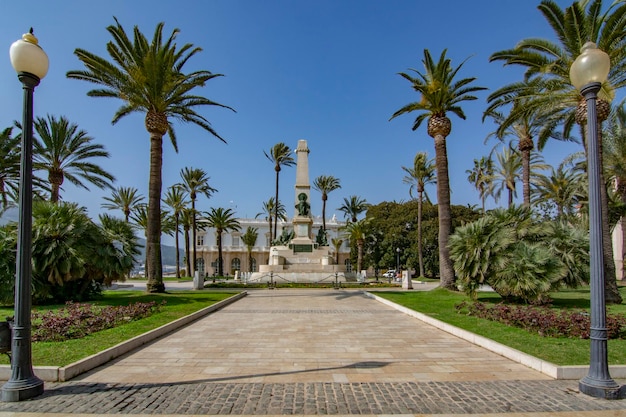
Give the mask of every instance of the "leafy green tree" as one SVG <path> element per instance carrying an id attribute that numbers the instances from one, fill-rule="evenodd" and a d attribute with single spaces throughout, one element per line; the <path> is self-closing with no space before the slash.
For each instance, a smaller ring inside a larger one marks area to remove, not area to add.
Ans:
<path id="1" fill-rule="evenodd" d="M 144 198 L 135 187 L 119 187 L 112 191 L 111 197 L 102 197 L 107 202 L 101 204 L 102 207 L 111 210 L 115 210 L 119 209 L 123 212 L 125 221 L 128 222 L 131 214 L 139 205 L 143 204 Z"/>
<path id="2" fill-rule="evenodd" d="M 335 255 L 335 264 L 339 264 L 339 254 L 340 248 L 343 243 L 343 239 L 339 238 L 331 238 L 331 244 L 334 249 Z"/>
<path id="3" fill-rule="evenodd" d="M 180 218 L 184 209 L 186 208 L 187 204 L 186 197 L 187 199 L 187 194 L 184 189 L 178 186 L 169 187 L 164 200 L 164 203 L 172 209 L 172 214 L 175 224 L 175 237 L 176 259 L 176 275 L 177 279 L 180 279 L 180 257 L 179 242 L 180 222 Z"/>
<path id="4" fill-rule="evenodd" d="M 242 241 L 246 246 L 248 258 L 248 268 L 249 272 L 253 272 L 253 264 L 252 249 L 256 244 L 258 237 L 258 229 L 253 227 L 248 227 L 245 233 L 241 236 Z"/>
<path id="5" fill-rule="evenodd" d="M 192 93 L 194 89 L 204 87 L 208 81 L 222 75 L 203 70 L 195 70 L 189 73 L 183 73 L 183 66 L 202 49 L 187 43 L 179 48 L 175 41 L 179 30 L 175 28 L 169 37 L 163 38 L 164 22 L 157 25 L 151 42 L 135 27 L 133 32 L 134 40 L 130 39 L 121 24 L 115 18 L 115 25 L 108 26 L 107 30 L 114 40 L 107 42 L 107 50 L 111 57 L 111 61 L 79 48 L 74 53 L 85 66 L 85 70 L 69 71 L 66 77 L 90 82 L 101 86 L 88 92 L 88 96 L 118 98 L 124 103 L 113 116 L 113 123 L 134 112 L 145 113 L 145 125 L 150 137 L 150 173 L 149 178 L 147 248 L 148 292 L 165 292 L 162 278 L 160 209 L 162 181 L 163 136 L 167 133 L 176 151 L 178 146 L 171 119 L 193 123 L 220 140 L 226 142 L 212 127 L 208 120 L 195 110 L 201 106 L 217 106 L 233 110 L 229 107 Z"/>
<path id="6" fill-rule="evenodd" d="M 241 230 L 240 222 L 236 219 L 235 214 L 232 210 L 233 209 L 213 208 L 206 214 L 206 223 L 208 227 L 212 227 L 216 229 L 216 233 L 218 250 L 218 275 L 223 276 L 222 235 L 225 232 Z"/>
<path id="7" fill-rule="evenodd" d="M 565 164 L 561 163 L 556 170 L 552 167 L 547 175 L 540 175 L 536 178 L 532 196 L 533 204 L 551 202 L 556 206 L 556 218 L 565 219 L 565 216 L 576 216 L 580 209 L 581 204 L 587 200 L 587 193 L 586 189 L 587 185 L 584 173 L 572 168 L 568 168 Z"/>
<path id="8" fill-rule="evenodd" d="M 112 188 L 111 183 L 115 180 L 114 176 L 93 162 L 94 158 L 108 158 L 109 154 L 102 145 L 94 143 L 94 139 L 83 130 L 79 130 L 77 125 L 69 122 L 67 118 L 62 116 L 58 118 L 48 114 L 47 118 L 37 118 L 33 125 L 38 136 L 33 139 L 33 169 L 47 171 L 51 190 L 50 200 L 56 203 L 59 199 L 59 191 L 65 179 L 74 185 L 85 189 L 89 189 L 82 180 L 86 181 L 100 188 Z"/>
<path id="9" fill-rule="evenodd" d="M 326 204 L 328 197 L 328 193 L 329 193 L 337 189 L 341 188 L 340 180 L 333 176 L 321 175 L 315 179 L 313 184 L 313 188 L 321 193 L 322 203 L 322 214 L 323 230 L 326 234 Z"/>
<path id="10" fill-rule="evenodd" d="M 428 120 L 428 133 L 435 141 L 435 158 L 437 170 L 437 196 L 439 215 L 439 254 L 441 286 L 445 288 L 456 289 L 454 271 L 450 257 L 447 242 L 452 229 L 451 222 L 450 192 L 446 143 L 446 137 L 451 133 L 451 122 L 447 115 L 448 111 L 463 119 L 467 118 L 459 103 L 478 99 L 471 94 L 486 88 L 472 85 L 476 78 L 466 78 L 454 80 L 465 61 L 455 68 L 452 67 L 450 59 L 446 57 L 447 50 L 444 49 L 437 63 L 433 61 L 429 50 L 425 49 L 423 63 L 426 72 L 421 72 L 415 69 L 409 69 L 418 76 L 414 77 L 406 73 L 399 73 L 402 77 L 409 81 L 413 90 L 420 94 L 420 100 L 406 105 L 395 112 L 390 120 L 398 116 L 413 112 L 419 112 L 413 124 L 412 130 L 418 129 L 424 120 Z"/>
<path id="11" fill-rule="evenodd" d="M 427 153 L 423 152 L 418 152 L 414 158 L 414 162 L 413 167 L 409 168 L 403 166 L 402 168 L 407 175 L 404 177 L 403 182 L 410 185 L 409 193 L 413 198 L 412 191 L 414 187 L 417 192 L 418 211 L 417 220 L 418 237 L 417 242 L 419 272 L 420 276 L 425 276 L 422 247 L 422 214 L 423 198 L 425 194 L 427 199 L 428 197 L 425 191 L 425 186 L 436 182 L 436 169 L 434 160 L 428 158 Z"/>
<path id="12" fill-rule="evenodd" d="M 12 305 L 14 301 L 14 296 L 16 265 L 17 230 L 17 222 L 11 222 L 0 226 L 0 303 L 3 305 Z"/>
<path id="13" fill-rule="evenodd" d="M 192 227 L 193 254 L 192 263 L 193 270 L 189 272 L 193 275 L 197 269 L 197 212 L 195 203 L 199 193 L 209 198 L 217 190 L 210 186 L 209 183 L 210 178 L 204 170 L 199 168 L 193 168 L 185 167 L 180 174 L 183 182 L 177 185 L 181 187 L 188 193 L 191 201 Z"/>
<path id="14" fill-rule="evenodd" d="M 272 147 L 268 153 L 264 151 L 264 154 L 268 160 L 274 164 L 274 169 L 276 174 L 275 189 L 275 202 L 279 202 L 279 174 L 283 166 L 288 167 L 297 164 L 292 155 L 292 149 L 281 141 Z M 270 241 L 273 241 L 272 236 L 275 240 L 277 236 L 277 227 L 279 216 L 279 204 L 274 204 L 274 226 L 273 235 L 270 230 Z"/>
<path id="15" fill-rule="evenodd" d="M 344 204 L 337 209 L 344 213 L 344 218 L 347 218 L 351 223 L 356 223 L 359 215 L 364 212 L 368 209 L 370 205 L 365 201 L 367 200 L 355 195 L 353 195 L 348 198 L 344 198 Z"/>
<path id="16" fill-rule="evenodd" d="M 492 176 L 493 180 L 494 188 L 493 194 L 496 202 L 500 199 L 502 192 L 506 190 L 508 193 L 508 207 L 512 207 L 514 199 L 517 195 L 516 184 L 520 177 L 522 162 L 520 155 L 512 149 L 506 146 L 502 151 L 496 154 L 496 165 Z"/>
<path id="17" fill-rule="evenodd" d="M 483 156 L 479 159 L 474 159 L 474 166 L 472 170 L 465 170 L 468 175 L 468 180 L 478 190 L 482 205 L 482 210 L 483 214 L 486 212 L 485 207 L 485 203 L 486 197 L 492 193 L 493 189 L 493 175 L 494 173 L 493 162 L 491 158 Z"/>
<path id="18" fill-rule="evenodd" d="M 613 2 L 608 8 L 604 8 L 602 0 L 579 0 L 563 10 L 553 0 L 543 0 L 538 7 L 554 32 L 557 42 L 541 38 L 522 39 L 514 48 L 494 53 L 490 58 L 491 61 L 503 61 L 505 65 L 520 65 L 525 68 L 525 80 L 537 79 L 540 89 L 535 85 L 529 88 L 519 85 L 517 97 L 525 99 L 524 112 L 536 111 L 553 120 L 550 124 L 560 123 L 564 126 L 563 137 L 569 137 L 572 125 L 579 124 L 585 151 L 587 147 L 585 138 L 587 113 L 586 103 L 581 94 L 571 83 L 569 76 L 570 67 L 581 52 L 584 43 L 591 41 L 608 54 L 611 62 L 611 66 L 608 78 L 599 93 L 597 112 L 598 131 L 602 130 L 600 125 L 609 115 L 611 102 L 617 89 L 623 88 L 626 84 L 626 52 L 624 46 L 624 34 L 626 30 L 626 2 Z M 608 221 L 603 223 L 603 244 L 605 279 L 605 298 L 607 303 L 622 303 L 622 298 L 617 288 L 614 263 L 612 257 L 612 243 Z M 606 188 L 602 187 L 600 192 L 602 215 L 604 219 L 609 219 L 609 198 Z M 600 142 L 599 152 L 602 160 L 602 147 Z"/>

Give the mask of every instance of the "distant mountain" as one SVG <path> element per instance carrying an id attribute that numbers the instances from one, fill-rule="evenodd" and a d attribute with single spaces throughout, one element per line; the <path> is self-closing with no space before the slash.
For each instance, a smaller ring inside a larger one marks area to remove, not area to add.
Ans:
<path id="1" fill-rule="evenodd" d="M 161 250 L 162 264 L 167 265 L 176 266 L 176 248 L 172 246 L 168 246 L 161 244 Z M 138 240 L 141 246 L 140 250 L 141 254 L 137 258 L 137 264 L 143 265 L 145 262 L 145 248 L 146 240 L 140 237 Z M 184 254 L 184 250 L 179 250 L 181 266 L 183 266 Z"/>

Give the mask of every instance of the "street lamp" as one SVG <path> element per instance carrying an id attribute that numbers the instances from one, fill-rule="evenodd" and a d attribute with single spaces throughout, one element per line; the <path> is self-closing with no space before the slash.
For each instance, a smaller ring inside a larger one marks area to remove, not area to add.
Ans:
<path id="1" fill-rule="evenodd" d="M 31 337 L 31 284 L 32 266 L 31 262 L 32 222 L 32 152 L 33 130 L 33 90 L 47 73 L 49 64 L 47 55 L 40 46 L 31 28 L 30 33 L 25 34 L 10 46 L 10 61 L 23 85 L 24 95 L 21 143 L 18 236 L 17 244 L 14 319 L 12 337 L 11 377 L 2 387 L 2 401 L 14 402 L 28 399 L 42 394 L 44 390 L 43 381 L 34 375 L 32 364 Z"/>
<path id="2" fill-rule="evenodd" d="M 590 295 L 591 299 L 590 364 L 588 375 L 579 381 L 579 388 L 581 392 L 590 396 L 610 399 L 616 399 L 624 396 L 624 391 L 610 376 L 608 366 L 608 353 L 607 344 L 608 334 L 606 326 L 606 309 L 604 289 L 604 271 L 602 237 L 602 221 L 600 190 L 602 185 L 600 181 L 601 162 L 599 156 L 598 134 L 596 108 L 597 94 L 600 90 L 603 82 L 607 79 L 610 67 L 610 59 L 606 53 L 597 48 L 596 44 L 592 42 L 586 42 L 581 49 L 581 55 L 575 60 L 570 69 L 570 78 L 573 85 L 581 92 L 587 103 L 587 122 L 589 209 L 590 239 Z"/>
<path id="3" fill-rule="evenodd" d="M 400 274 L 400 261 L 399 263 L 400 251 L 401 251 L 400 248 L 396 248 L 397 257 L 396 270 L 396 277 L 399 272 Z"/>

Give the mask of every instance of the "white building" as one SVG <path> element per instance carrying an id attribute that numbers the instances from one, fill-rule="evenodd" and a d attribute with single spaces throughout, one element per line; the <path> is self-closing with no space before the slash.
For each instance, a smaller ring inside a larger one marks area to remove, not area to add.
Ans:
<path id="1" fill-rule="evenodd" d="M 235 271 L 248 272 L 257 272 L 260 265 L 267 265 L 269 261 L 269 255 L 271 243 L 270 238 L 269 224 L 268 220 L 238 218 L 241 229 L 235 232 L 223 232 L 222 237 L 222 250 L 224 274 L 234 275 Z M 201 275 L 211 276 L 217 273 L 218 249 L 216 231 L 213 227 L 202 230 L 198 230 L 196 246 L 197 258 L 197 268 Z M 348 239 L 344 232 L 339 229 L 347 223 L 337 220 L 335 216 L 330 219 L 326 220 L 327 240 L 336 263 L 346 265 L 347 271 L 351 271 L 350 258 L 350 247 Z M 251 249 L 252 263 L 250 266 L 248 259 L 248 249 L 240 237 L 245 234 L 248 227 L 256 228 L 258 235 L 256 245 Z M 322 220 L 320 216 L 313 218 L 312 235 L 311 237 L 314 241 L 322 226 Z M 292 221 L 279 221 L 276 233 L 280 236 L 283 230 L 293 230 Z M 343 240 L 337 252 L 333 244 L 334 238 Z"/>

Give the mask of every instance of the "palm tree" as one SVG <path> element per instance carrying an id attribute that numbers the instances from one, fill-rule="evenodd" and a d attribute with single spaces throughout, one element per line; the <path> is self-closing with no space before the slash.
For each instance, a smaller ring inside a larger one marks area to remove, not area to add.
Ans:
<path id="1" fill-rule="evenodd" d="M 362 219 L 355 222 L 348 222 L 344 228 L 347 236 L 351 242 L 355 242 L 357 247 L 357 267 L 356 269 L 358 273 L 362 270 L 363 254 L 363 249 L 367 238 L 368 232 L 368 223 L 366 219 Z"/>
<path id="2" fill-rule="evenodd" d="M 414 158 L 413 167 L 409 168 L 403 166 L 402 168 L 407 175 L 403 178 L 403 182 L 410 185 L 409 194 L 413 198 L 412 190 L 415 188 L 417 192 L 418 210 L 418 223 L 417 227 L 418 235 L 418 256 L 419 272 L 421 277 L 425 276 L 422 247 L 422 208 L 424 195 L 428 199 L 425 189 L 425 186 L 436 182 L 435 171 L 435 164 L 433 159 L 428 159 L 427 153 L 423 152 L 418 152 Z"/>
<path id="3" fill-rule="evenodd" d="M 180 229 L 180 218 L 184 209 L 186 208 L 187 204 L 186 198 L 187 194 L 184 189 L 178 186 L 169 187 L 163 202 L 171 208 L 175 223 L 175 237 L 176 259 L 176 275 L 177 279 L 180 279 L 179 238 L 178 240 Z"/>
<path id="4" fill-rule="evenodd" d="M 326 224 L 325 220 L 326 216 L 326 204 L 328 197 L 328 193 L 329 193 L 337 189 L 341 188 L 340 180 L 333 176 L 321 175 L 315 179 L 313 184 L 313 188 L 318 191 L 322 194 L 322 218 L 324 234 L 326 231 Z"/>
<path id="5" fill-rule="evenodd" d="M 252 250 L 255 245 L 258 238 L 258 229 L 253 227 L 248 227 L 244 233 L 241 238 L 243 243 L 246 245 L 248 257 L 248 268 L 249 272 L 253 272 L 253 263 Z"/>
<path id="6" fill-rule="evenodd" d="M 66 77 L 95 83 L 101 87 L 88 92 L 88 96 L 120 98 L 124 103 L 112 118 L 114 124 L 124 117 L 135 112 L 145 113 L 145 125 L 150 137 L 150 168 L 148 202 L 149 209 L 147 239 L 149 270 L 147 292 L 165 292 L 165 287 L 162 279 L 160 210 L 162 179 L 163 136 L 167 133 L 176 151 L 177 147 L 176 137 L 171 120 L 175 119 L 197 125 L 225 143 L 225 141 L 211 126 L 208 120 L 196 112 L 197 106 L 217 106 L 234 110 L 201 96 L 189 93 L 194 89 L 205 86 L 206 82 L 220 75 L 202 69 L 186 74 L 182 72 L 185 63 L 202 49 L 186 43 L 179 49 L 175 42 L 179 29 L 174 29 L 168 39 L 163 38 L 164 22 L 157 25 L 151 42 L 135 27 L 133 32 L 134 40 L 130 39 L 121 24 L 115 18 L 115 24 L 106 28 L 114 40 L 107 42 L 107 50 L 111 56 L 112 62 L 80 48 L 75 50 L 75 54 L 87 69 L 68 72 Z"/>
<path id="7" fill-rule="evenodd" d="M 553 203 L 556 207 L 556 213 L 558 219 L 567 214 L 572 215 L 576 215 L 579 211 L 580 205 L 582 201 L 586 200 L 586 181 L 582 172 L 574 169 L 568 169 L 564 163 L 560 163 L 556 170 L 551 167 L 549 175 L 539 175 L 536 179 L 532 197 L 533 203 Z"/>
<path id="8" fill-rule="evenodd" d="M 20 153 L 20 147 L 21 143 L 19 136 L 12 136 L 12 128 L 7 128 L 0 133 L 0 160 L 3 162 L 0 165 L 0 199 L 2 206 L 2 211 L 6 210 L 13 202 L 17 201 L 17 197 L 19 192 Z"/>
<path id="9" fill-rule="evenodd" d="M 418 75 L 414 77 L 406 73 L 399 74 L 410 82 L 413 89 L 421 95 L 420 100 L 406 105 L 395 112 L 390 120 L 398 116 L 415 111 L 420 112 L 413 124 L 412 130 L 417 130 L 424 120 L 428 119 L 428 133 L 435 141 L 435 156 L 437 171 L 437 189 L 439 232 L 439 258 L 441 286 L 445 288 L 456 289 L 454 271 L 447 244 L 452 228 L 448 166 L 446 139 L 451 130 L 451 121 L 446 115 L 448 111 L 463 119 L 467 118 L 460 106 L 460 102 L 478 99 L 470 93 L 486 89 L 470 85 L 476 78 L 466 78 L 455 81 L 455 77 L 465 61 L 456 68 L 452 68 L 450 59 L 445 57 L 447 50 L 444 49 L 437 63 L 433 61 L 429 51 L 425 49 L 423 62 L 425 73 L 410 69 Z"/>
<path id="10" fill-rule="evenodd" d="M 113 190 L 111 197 L 103 197 L 103 199 L 109 203 L 100 204 L 102 207 L 110 210 L 115 210 L 117 209 L 122 210 L 126 222 L 128 222 L 131 214 L 134 209 L 143 204 L 144 198 L 135 187 L 119 187 Z"/>
<path id="11" fill-rule="evenodd" d="M 613 180 L 613 184 L 622 204 L 626 204 L 626 109 L 623 101 L 620 106 L 616 107 L 609 118 L 609 125 L 603 136 L 604 142 L 604 168 L 606 177 Z M 622 252 L 621 256 L 622 264 L 622 280 L 626 280 L 626 265 L 623 263 L 626 258 L 626 216 L 620 216 L 620 225 L 622 232 Z"/>
<path id="12" fill-rule="evenodd" d="M 585 128 L 587 116 L 586 103 L 581 94 L 571 83 L 569 76 L 569 69 L 587 41 L 593 42 L 610 56 L 611 66 L 608 78 L 598 95 L 597 121 L 599 125 L 609 116 L 610 104 L 616 90 L 626 85 L 626 54 L 623 35 L 626 30 L 626 3 L 614 2 L 603 12 L 602 0 L 579 0 L 563 10 L 552 0 L 543 0 L 538 7 L 555 33 L 558 43 L 540 38 L 523 39 L 514 48 L 495 53 L 490 57 L 490 61 L 499 60 L 504 61 L 505 65 L 521 65 L 526 68 L 525 79 L 539 79 L 543 87 L 538 91 L 534 89 L 521 89 L 520 97 L 528 97 L 526 104 L 526 111 L 536 110 L 564 124 L 563 137 L 569 137 L 569 132 L 575 123 L 579 124 L 584 147 L 586 152 Z M 603 222 L 602 228 L 605 277 L 605 298 L 607 303 L 621 303 L 622 299 L 617 288 L 614 262 L 612 258 L 612 242 L 608 222 Z M 608 220 L 608 194 L 605 187 L 601 187 L 600 193 L 602 217 Z M 600 142 L 599 153 L 602 160 L 602 147 Z M 603 131 L 598 125 L 598 132 Z"/>
<path id="13" fill-rule="evenodd" d="M 276 214 L 278 215 L 278 219 L 285 221 L 287 220 L 286 210 L 283 204 L 280 201 L 277 206 L 275 203 L 274 197 L 270 197 L 267 201 L 263 203 L 263 212 L 256 214 L 255 218 L 264 215 L 269 224 L 270 237 L 269 242 L 273 242 L 274 238 L 272 234 L 273 215 Z"/>
<path id="14" fill-rule="evenodd" d="M 51 190 L 50 202 L 56 203 L 59 199 L 59 191 L 65 179 L 74 185 L 86 189 L 90 189 L 80 180 L 82 179 L 100 188 L 112 188 L 111 183 L 115 180 L 114 176 L 107 172 L 99 166 L 89 161 L 101 157 L 108 158 L 109 156 L 102 145 L 93 143 L 93 138 L 89 137 L 84 130 L 79 130 L 76 124 L 70 123 L 68 119 L 62 116 L 58 119 L 49 114 L 46 119 L 40 117 L 35 120 L 34 127 L 39 137 L 35 137 L 33 143 L 33 169 L 47 171 Z"/>
<path id="15" fill-rule="evenodd" d="M 275 195 L 275 203 L 280 201 L 278 197 L 279 193 L 279 175 L 282 166 L 292 166 L 296 164 L 296 162 L 292 156 L 292 151 L 288 146 L 281 142 L 274 145 L 270 150 L 269 154 L 264 151 L 265 157 L 274 164 L 274 169 L 276 174 Z M 279 217 L 278 210 L 278 204 L 273 207 L 275 211 L 274 216 L 274 226 L 273 237 L 277 238 L 277 225 Z"/>
<path id="16" fill-rule="evenodd" d="M 191 200 L 193 253 L 192 264 L 193 270 L 191 271 L 191 276 L 193 276 L 197 267 L 196 263 L 197 261 L 197 213 L 195 206 L 195 204 L 198 194 L 202 194 L 209 198 L 216 190 L 209 185 L 209 178 L 203 169 L 185 167 L 180 174 L 183 182 L 178 185 L 184 189 L 188 193 Z"/>
<path id="17" fill-rule="evenodd" d="M 216 229 L 216 233 L 218 250 L 218 275 L 223 277 L 223 267 L 222 244 L 222 232 L 237 231 L 241 228 L 239 221 L 235 217 L 235 215 L 232 209 L 212 208 L 210 212 L 207 213 L 207 221 L 206 223 L 208 227 L 212 227 Z"/>
<path id="18" fill-rule="evenodd" d="M 190 230 L 192 226 L 192 220 L 194 216 L 191 208 L 186 207 L 182 210 L 180 220 L 184 233 L 185 252 L 186 272 L 186 276 L 191 276 L 191 260 L 190 237 Z"/>
<path id="19" fill-rule="evenodd" d="M 348 218 L 348 220 L 354 223 L 357 222 L 357 217 L 368 209 L 370 205 L 363 199 L 355 195 L 353 195 L 348 198 L 344 198 L 344 204 L 337 210 L 344 212 L 344 218 Z"/>
<path id="20" fill-rule="evenodd" d="M 334 249 L 335 253 L 335 263 L 338 264 L 339 264 L 339 252 L 340 248 L 343 243 L 343 239 L 337 238 L 332 238 L 331 241 L 331 243 Z"/>
<path id="21" fill-rule="evenodd" d="M 504 147 L 501 152 L 496 153 L 496 165 L 493 174 L 493 183 L 494 187 L 493 194 L 495 201 L 498 202 L 501 196 L 502 192 L 506 190 L 508 193 L 508 206 L 509 208 L 513 206 L 514 197 L 517 197 L 516 184 L 520 177 L 522 166 L 522 160 L 519 154 L 509 147 Z"/>
<path id="22" fill-rule="evenodd" d="M 531 171 L 530 166 L 531 153 L 534 148 L 534 137 L 538 138 L 537 149 L 542 151 L 548 139 L 565 140 L 574 140 L 570 138 L 565 138 L 556 129 L 558 121 L 542 113 L 537 109 L 528 109 L 527 103 L 529 99 L 521 96 L 521 91 L 535 88 L 537 92 L 541 91 L 541 80 L 530 80 L 520 84 L 508 85 L 492 93 L 488 98 L 490 105 L 483 115 L 483 120 L 489 116 L 498 124 L 497 130 L 490 134 L 503 142 L 508 137 L 515 137 L 518 142 L 518 149 L 522 162 L 522 177 L 523 201 L 525 206 L 530 208 Z M 495 109 L 508 105 L 512 102 L 512 107 L 510 114 L 506 117 Z"/>
<path id="23" fill-rule="evenodd" d="M 480 159 L 474 159 L 474 168 L 471 170 L 466 170 L 468 177 L 468 181 L 473 184 L 478 191 L 481 199 L 483 215 L 485 212 L 485 203 L 486 197 L 492 193 L 493 189 L 493 162 L 491 158 L 482 156 Z"/>

